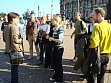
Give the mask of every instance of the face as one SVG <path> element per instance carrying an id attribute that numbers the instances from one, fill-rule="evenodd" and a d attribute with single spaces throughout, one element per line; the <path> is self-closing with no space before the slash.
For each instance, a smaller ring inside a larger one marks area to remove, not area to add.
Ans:
<path id="1" fill-rule="evenodd" d="M 93 13 L 93 19 L 96 21 L 98 21 L 98 16 L 96 12 L 94 10 Z"/>
<path id="2" fill-rule="evenodd" d="M 80 14 L 78 13 L 76 13 L 75 16 L 76 19 L 79 19 L 80 18 Z"/>
<path id="3" fill-rule="evenodd" d="M 13 23 L 16 25 L 20 24 L 19 23 L 19 17 L 15 17 L 17 18 L 13 18 Z"/>
<path id="4" fill-rule="evenodd" d="M 50 20 L 50 15 L 47 15 L 47 20 Z"/>
<path id="5" fill-rule="evenodd" d="M 91 22 L 94 21 L 93 15 L 91 13 L 90 20 Z"/>
<path id="6" fill-rule="evenodd" d="M 7 21 L 7 16 L 5 16 L 4 19 L 4 21 Z"/>
<path id="7" fill-rule="evenodd" d="M 35 19 L 35 14 L 30 14 L 30 17 L 32 20 Z"/>
<path id="8" fill-rule="evenodd" d="M 57 23 L 57 22 L 54 18 L 52 21 L 53 26 L 54 25 L 58 24 Z"/>

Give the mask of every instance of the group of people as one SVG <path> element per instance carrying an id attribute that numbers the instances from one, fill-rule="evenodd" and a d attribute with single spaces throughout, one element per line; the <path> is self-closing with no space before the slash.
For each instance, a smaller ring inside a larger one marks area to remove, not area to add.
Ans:
<path id="1" fill-rule="evenodd" d="M 62 83 L 63 81 L 63 75 L 62 58 L 64 50 L 63 44 L 64 36 L 64 31 L 62 25 L 62 19 L 60 14 L 55 14 L 52 19 L 49 19 L 49 15 L 45 16 L 42 16 L 40 21 L 37 20 L 37 18 L 35 18 L 35 14 L 36 13 L 32 12 L 30 14 L 30 19 L 28 19 L 26 26 L 26 40 L 28 41 L 29 45 L 29 47 L 30 55 L 28 59 L 29 60 L 33 59 L 33 42 L 34 44 L 36 49 L 37 57 L 38 58 L 40 62 L 39 65 L 44 64 L 44 68 L 49 68 L 54 69 L 54 73 L 53 77 L 50 78 L 51 81 L 54 81 L 54 83 Z M 104 19 L 105 17 L 105 13 L 104 9 L 100 8 L 95 8 L 91 14 L 90 19 L 92 23 L 88 28 L 86 28 L 86 24 L 82 19 L 81 21 L 81 16 L 80 12 L 77 12 L 75 13 L 76 21 L 74 25 L 74 31 L 71 36 L 71 39 L 75 33 L 74 42 L 74 47 L 76 50 L 78 42 L 82 37 L 81 35 L 87 34 L 90 35 L 89 47 L 91 50 L 91 55 L 87 74 L 86 79 L 87 79 L 87 83 L 95 83 L 95 79 L 97 76 L 97 83 L 104 83 L 104 75 L 109 61 L 109 57 L 108 56 L 111 52 L 111 42 L 110 44 L 111 36 L 111 24 L 110 24 Z M 3 39 L 5 43 L 6 47 L 5 51 L 6 55 L 7 53 L 9 54 L 15 51 L 23 52 L 23 34 L 19 33 L 21 32 L 18 25 L 20 22 L 19 18 L 20 18 L 19 14 L 14 12 L 11 12 L 7 14 L 7 20 L 4 20 L 6 21 L 2 23 L 2 27 L 1 29 L 3 32 Z M 97 59 L 95 53 L 96 55 L 95 50 L 98 46 L 100 49 L 100 59 L 101 63 L 100 70 L 101 68 L 100 73 L 96 74 L 95 74 L 91 72 L 91 68 L 92 62 L 93 62 Z M 18 83 L 18 68 L 19 64 L 11 64 L 11 83 Z M 45 54 L 45 58 L 44 60 L 44 56 Z M 73 60 L 75 59 L 74 57 Z"/>
<path id="2" fill-rule="evenodd" d="M 85 35 L 89 35 L 90 37 L 89 41 L 87 42 L 89 42 L 87 46 L 90 52 L 89 54 L 90 54 L 88 65 L 88 69 L 85 77 L 87 81 L 87 83 L 96 83 L 96 76 L 97 78 L 97 83 L 104 83 L 104 77 L 107 67 L 107 65 L 109 61 L 109 56 L 111 52 L 111 42 L 110 44 L 111 38 L 111 24 L 106 20 L 105 19 L 105 10 L 102 8 L 95 8 L 91 14 L 90 17 L 90 21 L 93 23 L 89 26 L 87 28 L 85 22 L 81 20 L 81 16 L 80 12 L 76 12 L 75 16 L 77 21 L 75 23 L 74 27 L 75 29 L 71 36 L 71 39 L 75 33 L 74 43 L 75 51 L 78 45 L 79 40 Z M 74 57 L 72 61 L 75 61 L 76 58 Z M 75 52 L 79 52 L 82 50 L 79 50 Z M 81 44 L 82 46 L 82 41 Z M 86 49 L 85 47 L 84 49 Z"/>
<path id="3" fill-rule="evenodd" d="M 62 82 L 63 80 L 63 73 L 62 60 L 62 56 L 64 51 L 63 44 L 64 35 L 63 28 L 61 26 L 62 20 L 60 15 L 59 14 L 53 15 L 55 16 L 51 19 L 53 20 L 48 20 L 46 16 L 41 17 L 41 22 L 36 19 L 35 17 L 35 13 L 33 12 L 30 13 L 30 18 L 27 22 L 26 29 L 26 40 L 28 41 L 29 45 L 30 56 L 29 56 L 28 60 L 34 59 L 33 58 L 33 42 L 35 46 L 37 54 L 37 59 L 38 57 L 40 62 L 39 65 L 44 64 L 45 69 L 46 68 L 50 68 L 54 70 L 55 71 L 53 77 L 49 79 L 52 80 L 56 83 L 57 82 Z M 19 14 L 14 12 L 9 12 L 11 13 L 8 13 L 6 17 L 7 17 L 7 21 L 3 22 L 2 24 L 2 28 L 1 28 L 3 32 L 3 41 L 4 41 L 6 46 L 5 50 L 5 54 L 9 54 L 10 57 L 10 54 L 16 51 L 20 52 L 24 52 L 23 47 L 23 34 L 20 33 L 20 26 L 18 26 L 19 22 L 20 22 L 19 18 L 20 18 Z M 11 83 L 18 83 L 18 68 L 19 64 L 12 64 L 11 62 Z M 45 54 L 45 58 L 44 60 L 44 56 Z"/>

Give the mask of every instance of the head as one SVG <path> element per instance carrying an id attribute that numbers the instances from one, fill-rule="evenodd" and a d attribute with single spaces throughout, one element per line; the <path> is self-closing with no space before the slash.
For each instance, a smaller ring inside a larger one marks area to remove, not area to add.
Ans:
<path id="1" fill-rule="evenodd" d="M 47 21 L 50 21 L 51 17 L 50 18 L 50 14 L 47 14 Z"/>
<path id="2" fill-rule="evenodd" d="M 94 21 L 93 14 L 94 13 L 91 13 L 89 18 L 92 23 Z"/>
<path id="3" fill-rule="evenodd" d="M 14 12 L 10 12 L 10 14 L 9 12 L 7 16 L 8 18 L 8 22 L 12 24 L 18 25 L 19 23 L 19 14 Z"/>
<path id="4" fill-rule="evenodd" d="M 30 18 L 31 20 L 35 20 L 35 13 L 33 12 L 30 13 Z"/>
<path id="5" fill-rule="evenodd" d="M 102 8 L 95 8 L 93 11 L 93 17 L 95 21 L 99 22 L 103 20 L 104 20 L 105 14 L 105 10 Z"/>
<path id="6" fill-rule="evenodd" d="M 52 24 L 56 26 L 58 26 L 62 24 L 62 19 L 60 15 L 55 15 L 52 20 Z"/>
<path id="7" fill-rule="evenodd" d="M 43 23 L 46 23 L 47 19 L 47 17 L 46 16 L 42 16 L 41 19 Z"/>
<path id="8" fill-rule="evenodd" d="M 8 22 L 7 15 L 7 13 L 4 17 L 4 21 L 7 22 Z"/>
<path id="9" fill-rule="evenodd" d="M 78 20 L 80 20 L 81 16 L 81 13 L 80 12 L 76 12 L 75 14 L 75 18 Z"/>

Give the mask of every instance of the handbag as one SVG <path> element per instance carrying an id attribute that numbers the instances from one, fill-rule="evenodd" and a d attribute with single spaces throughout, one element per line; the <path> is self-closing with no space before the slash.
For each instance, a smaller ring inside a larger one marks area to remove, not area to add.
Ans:
<path id="1" fill-rule="evenodd" d="M 13 51 L 15 52 L 10 52 L 10 63 L 13 64 L 22 64 L 24 59 L 23 53 L 20 51 Z"/>

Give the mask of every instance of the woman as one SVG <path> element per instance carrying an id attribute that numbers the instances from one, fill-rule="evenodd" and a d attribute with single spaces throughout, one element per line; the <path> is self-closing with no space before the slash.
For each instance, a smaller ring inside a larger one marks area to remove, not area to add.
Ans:
<path id="1" fill-rule="evenodd" d="M 62 83 L 61 82 L 63 81 L 63 72 L 62 61 L 63 51 L 64 53 L 63 41 L 64 37 L 63 32 L 63 28 L 61 26 L 62 20 L 60 16 L 61 15 L 55 15 L 53 19 L 53 23 L 52 21 L 53 25 L 55 25 L 54 29 L 52 30 L 54 30 L 53 33 L 53 37 L 49 37 L 49 41 L 52 41 L 53 43 L 54 53 L 53 54 L 53 58 L 54 70 L 55 72 L 52 78 L 50 78 L 50 80 L 54 80 L 55 83 L 58 82 Z"/>
<path id="2" fill-rule="evenodd" d="M 8 14 L 8 23 L 10 24 L 8 24 L 6 32 L 4 32 L 4 34 L 8 34 L 9 35 L 5 37 L 5 41 L 9 42 L 8 45 L 8 47 L 11 47 L 8 49 L 8 53 L 9 51 L 10 53 L 11 54 L 15 52 L 22 52 L 22 48 L 23 50 L 22 46 L 22 42 L 23 42 L 21 38 L 20 37 L 18 26 L 17 26 L 19 22 L 19 14 L 15 13 L 16 12 L 12 12 Z M 19 63 L 15 64 L 14 65 L 12 60 L 10 61 L 11 63 L 11 83 L 18 83 L 18 69 Z M 17 59 L 16 58 L 15 62 L 19 61 Z"/>

